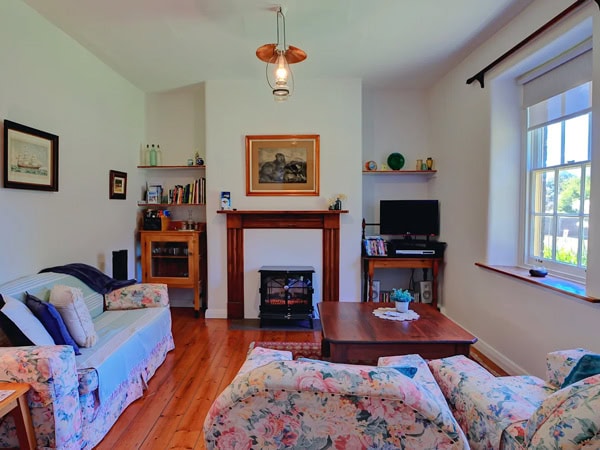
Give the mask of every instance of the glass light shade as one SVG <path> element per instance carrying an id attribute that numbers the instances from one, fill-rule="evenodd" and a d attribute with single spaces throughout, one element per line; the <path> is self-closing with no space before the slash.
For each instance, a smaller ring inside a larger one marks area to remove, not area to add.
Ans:
<path id="1" fill-rule="evenodd" d="M 286 101 L 294 87 L 289 84 L 291 79 L 293 85 L 293 77 L 283 50 L 277 50 L 277 59 L 273 62 L 267 63 L 267 79 L 272 91 L 275 101 Z"/>

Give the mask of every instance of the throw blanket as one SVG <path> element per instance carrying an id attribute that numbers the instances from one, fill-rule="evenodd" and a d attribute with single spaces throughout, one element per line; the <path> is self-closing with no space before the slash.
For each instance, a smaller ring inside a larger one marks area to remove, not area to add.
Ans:
<path id="1" fill-rule="evenodd" d="M 94 267 L 81 263 L 72 263 L 66 265 L 53 267 L 42 269 L 39 273 L 49 272 L 60 273 L 71 275 L 77 278 L 83 282 L 89 287 L 100 294 L 105 294 L 117 289 L 137 283 L 137 280 L 133 279 L 127 280 L 117 280 L 108 276 Z"/>

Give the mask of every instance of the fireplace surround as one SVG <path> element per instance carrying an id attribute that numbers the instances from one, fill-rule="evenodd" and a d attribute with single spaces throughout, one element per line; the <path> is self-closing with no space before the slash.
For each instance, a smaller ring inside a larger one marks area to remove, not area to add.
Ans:
<path id="1" fill-rule="evenodd" d="M 339 274 L 340 234 L 340 215 L 349 211 L 345 210 L 293 210 L 289 211 L 281 210 L 220 210 L 216 213 L 226 215 L 227 239 L 227 316 L 231 319 L 244 319 L 244 229 L 319 229 L 323 230 L 322 247 L 323 269 L 322 280 L 322 301 L 339 301 Z"/>

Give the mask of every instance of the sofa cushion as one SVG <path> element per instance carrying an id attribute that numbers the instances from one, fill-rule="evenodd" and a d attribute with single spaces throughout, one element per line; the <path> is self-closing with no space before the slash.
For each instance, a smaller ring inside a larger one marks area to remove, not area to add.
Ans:
<path id="1" fill-rule="evenodd" d="M 600 355 L 596 354 L 588 354 L 581 357 L 581 358 L 565 379 L 561 387 L 562 388 L 566 387 L 583 379 L 595 375 L 600 374 Z"/>
<path id="2" fill-rule="evenodd" d="M 98 339 L 90 313 L 84 301 L 82 292 L 80 289 L 63 285 L 56 285 L 52 287 L 50 295 L 50 301 L 57 309 L 61 315 L 70 333 L 77 344 L 81 347 L 91 347 L 96 343 Z"/>
<path id="3" fill-rule="evenodd" d="M 15 346 L 46 345 L 55 345 L 54 341 L 49 333 L 26 305 L 10 296 L 6 295 L 0 295 L 4 303 L 0 311 L 0 325 L 10 341 Z"/>
<path id="4" fill-rule="evenodd" d="M 107 311 L 94 320 L 94 325 L 99 338 L 97 344 L 91 348 L 81 348 L 81 355 L 76 358 L 77 368 L 80 375 L 82 369 L 94 369 L 98 375 L 98 396 L 100 403 L 107 401 L 119 388 L 123 383 L 127 382 L 129 374 L 133 372 L 144 360 L 148 359 L 150 352 L 157 347 L 162 339 L 170 334 L 171 326 L 171 316 L 168 308 L 151 308 L 145 309 L 118 311 Z M 80 376 L 80 391 L 84 380 Z M 86 377 L 93 382 L 93 378 Z"/>
<path id="5" fill-rule="evenodd" d="M 25 303 L 34 314 L 37 317 L 53 339 L 55 344 L 60 345 L 71 345 L 76 355 L 80 354 L 79 347 L 70 334 L 61 316 L 54 305 L 42 301 L 36 297 L 26 292 L 26 299 Z"/>

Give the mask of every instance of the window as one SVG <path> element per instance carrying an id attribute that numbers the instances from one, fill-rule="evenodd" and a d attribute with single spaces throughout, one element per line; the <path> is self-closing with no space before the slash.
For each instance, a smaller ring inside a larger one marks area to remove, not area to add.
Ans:
<path id="1" fill-rule="evenodd" d="M 524 219 L 524 262 L 529 265 L 543 265 L 553 272 L 578 279 L 584 279 L 587 261 L 591 170 L 591 81 L 587 81 L 569 89 L 525 107 L 526 147 L 526 213 Z M 527 88 L 524 84 L 524 98 L 527 98 Z"/>

